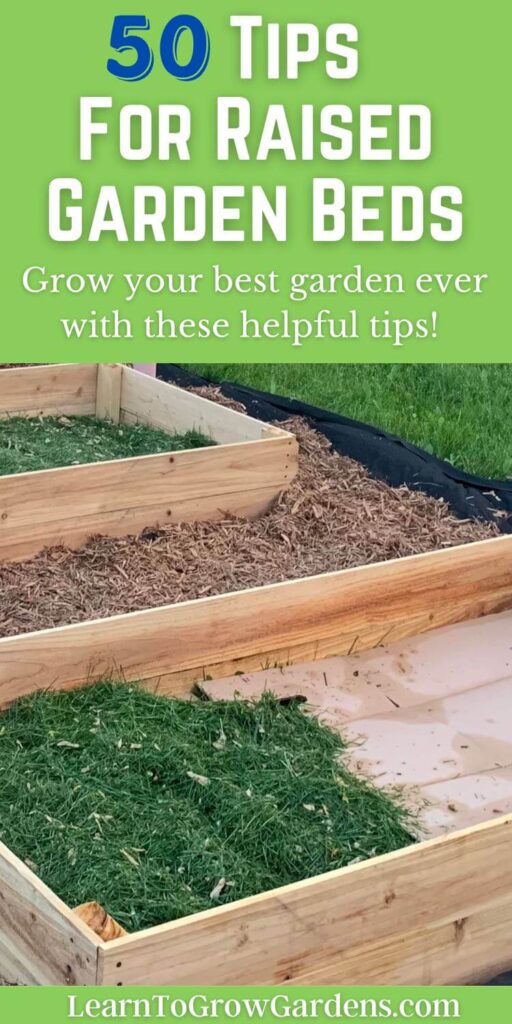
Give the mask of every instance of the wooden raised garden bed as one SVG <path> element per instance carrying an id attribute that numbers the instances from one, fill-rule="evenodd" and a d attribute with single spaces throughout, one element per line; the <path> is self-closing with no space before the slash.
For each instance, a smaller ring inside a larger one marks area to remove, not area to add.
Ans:
<path id="1" fill-rule="evenodd" d="M 109 941 L 100 938 L 5 847 L 0 848 L 0 973 L 11 981 L 48 984 L 152 984 L 423 983 L 450 983 L 487 978 L 508 966 L 512 928 L 512 815 L 494 815 L 491 821 L 401 850 L 174 922 Z M 352 653 L 444 626 L 512 608 L 512 538 L 503 538 L 233 594 L 0 640 L 0 703 L 4 708 L 21 695 L 43 687 L 72 688 L 113 673 L 169 695 L 187 694 L 193 681 L 230 675 L 236 671 Z"/>
<path id="2" fill-rule="evenodd" d="M 89 416 L 124 424 L 140 423 L 173 434 L 196 430 L 215 442 L 215 446 L 53 469 L 0 477 L 0 558 L 12 560 L 32 555 L 42 548 L 59 543 L 77 547 L 93 534 L 119 536 L 151 527 L 182 521 L 218 519 L 230 514 L 252 517 L 266 510 L 278 494 L 288 486 L 297 469 L 297 447 L 295 439 L 286 432 L 120 365 L 89 365 L 69 364 L 0 369 L 0 418 L 48 416 Z"/>

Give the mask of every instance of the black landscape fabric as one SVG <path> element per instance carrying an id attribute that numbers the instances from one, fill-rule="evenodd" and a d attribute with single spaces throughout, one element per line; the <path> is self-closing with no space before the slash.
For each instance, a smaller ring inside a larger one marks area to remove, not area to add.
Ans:
<path id="1" fill-rule="evenodd" d="M 223 381 L 220 385 L 223 394 L 244 404 L 249 414 L 266 422 L 284 420 L 293 415 L 306 417 L 316 429 L 327 437 L 337 451 L 363 464 L 374 477 L 385 481 L 394 487 L 404 484 L 411 489 L 419 489 L 431 496 L 444 499 L 459 518 L 478 518 L 496 523 L 503 533 L 512 533 L 512 480 L 491 480 L 473 476 L 384 430 L 292 399 Z M 183 387 L 205 386 L 213 382 L 174 364 L 158 364 L 158 374 L 160 378 Z"/>

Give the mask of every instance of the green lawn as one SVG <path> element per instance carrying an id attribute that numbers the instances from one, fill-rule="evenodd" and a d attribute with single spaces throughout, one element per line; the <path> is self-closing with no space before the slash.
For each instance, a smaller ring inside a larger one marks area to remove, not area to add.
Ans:
<path id="1" fill-rule="evenodd" d="M 499 478 L 512 477 L 512 365 L 348 365 L 242 364 L 238 365 L 208 364 L 187 367 L 205 376 L 217 379 L 227 379 L 302 400 L 389 430 L 472 473 Z"/>

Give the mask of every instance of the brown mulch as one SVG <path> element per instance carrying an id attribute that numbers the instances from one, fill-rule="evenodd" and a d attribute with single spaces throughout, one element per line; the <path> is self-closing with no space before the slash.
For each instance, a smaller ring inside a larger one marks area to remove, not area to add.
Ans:
<path id="1" fill-rule="evenodd" d="M 190 392 L 231 409 L 246 414 L 246 409 L 242 402 L 229 398 L 222 393 L 220 386 L 210 385 L 205 385 L 197 387 L 191 387 L 187 389 Z"/>
<path id="2" fill-rule="evenodd" d="M 186 523 L 119 539 L 94 538 L 78 550 L 52 547 L 23 563 L 0 563 L 0 636 L 4 636 L 128 612 L 410 555 L 497 536 L 498 527 L 473 520 L 465 522 L 453 516 L 445 503 L 404 487 L 394 488 L 371 477 L 363 466 L 333 451 L 328 441 L 299 418 L 278 424 L 295 432 L 300 442 L 300 472 L 287 493 L 283 493 L 269 512 L 254 521 L 231 518 L 218 523 Z"/>

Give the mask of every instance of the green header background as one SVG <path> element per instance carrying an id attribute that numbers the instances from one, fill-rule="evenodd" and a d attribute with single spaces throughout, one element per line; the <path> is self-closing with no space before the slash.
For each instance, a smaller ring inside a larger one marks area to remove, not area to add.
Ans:
<path id="1" fill-rule="evenodd" d="M 482 7 L 457 0 L 433 0 L 426 6 L 403 0 L 308 4 L 301 0 L 261 0 L 251 4 L 222 0 L 175 5 L 147 0 L 91 0 L 84 6 L 56 0 L 50 6 L 20 3 L 11 8 L 4 49 L 3 190 L 4 213 L 2 361 L 15 361 L 382 362 L 501 362 L 510 361 L 509 291 L 510 161 L 508 90 L 511 6 L 492 0 Z M 50 242 L 47 227 L 47 190 L 51 178 L 74 175 L 84 181 L 86 222 L 100 184 L 116 184 L 127 209 L 133 184 L 239 184 L 289 185 L 290 226 L 288 243 L 230 244 L 119 243 L 110 237 L 95 244 Z M 433 111 L 433 155 L 427 162 L 411 163 L 287 162 L 277 153 L 266 163 L 215 162 L 215 107 L 217 95 L 246 95 L 253 103 L 254 123 L 260 125 L 268 103 L 285 103 L 295 125 L 301 103 L 426 103 Z M 362 324 L 371 314 L 416 319 L 438 311 L 437 339 L 406 341 L 401 349 L 368 337 L 365 329 L 358 341 L 309 340 L 295 350 L 287 340 L 241 341 L 235 328 L 230 341 L 147 341 L 141 329 L 134 341 L 67 341 L 59 318 L 109 314 L 114 306 L 137 322 L 159 307 L 170 317 L 238 317 L 242 305 L 263 320 L 289 307 L 293 316 L 312 316 L 325 306 L 341 317 L 357 306 Z M 287 296 L 212 296 L 208 289 L 198 298 L 142 295 L 126 305 L 122 281 L 104 297 L 24 293 L 20 278 L 28 265 L 41 265 L 48 273 L 208 273 L 213 262 L 229 272 L 347 272 L 360 262 L 365 272 L 404 273 L 410 292 L 402 296 L 318 296 L 301 303 L 290 303 Z M 315 175 L 340 177 L 348 184 L 417 184 L 429 190 L 437 184 L 458 184 L 464 192 L 465 232 L 459 243 L 355 244 L 314 245 L 311 240 L 311 181 Z M 273 21 L 354 22 L 359 28 L 360 71 L 355 79 L 346 82 L 328 79 L 322 61 L 303 67 L 298 81 L 266 81 L 263 60 L 256 61 L 256 79 L 240 82 L 238 72 L 238 33 L 228 27 L 230 13 L 259 13 Z M 124 162 L 118 153 L 115 115 L 110 137 L 95 139 L 92 163 L 80 163 L 78 155 L 80 95 L 113 95 L 114 108 L 124 103 L 183 102 L 193 108 L 192 162 Z M 165 72 L 158 57 L 160 33 L 168 19 L 184 10 L 203 19 L 211 35 L 212 57 L 205 75 L 196 82 L 178 83 Z M 113 17 L 121 13 L 147 14 L 152 28 L 146 36 L 156 53 L 151 75 L 138 84 L 119 81 L 106 71 Z M 488 273 L 483 295 L 420 296 L 413 287 L 416 275 L 423 273 Z"/>

